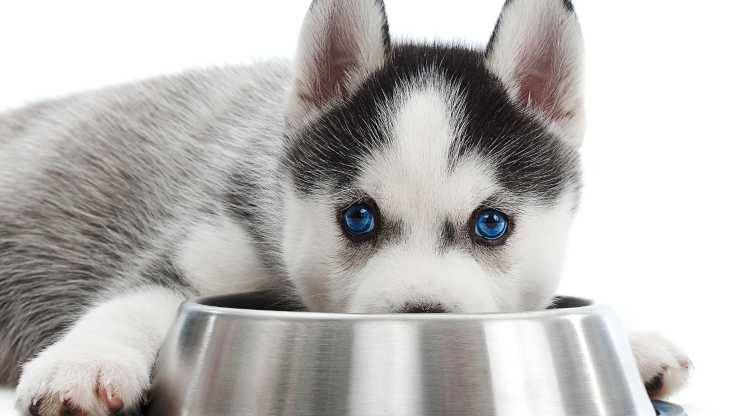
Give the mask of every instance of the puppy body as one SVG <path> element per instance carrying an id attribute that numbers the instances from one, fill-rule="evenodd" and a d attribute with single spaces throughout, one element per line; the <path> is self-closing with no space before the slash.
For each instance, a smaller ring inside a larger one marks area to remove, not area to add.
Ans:
<path id="1" fill-rule="evenodd" d="M 1 309 L 3 380 L 10 381 L 17 377 L 17 362 L 24 362 L 53 341 L 93 306 L 125 292 L 151 286 L 165 287 L 183 295 L 250 289 L 269 268 L 271 283 L 279 284 L 283 269 L 276 257 L 279 250 L 279 231 L 264 229 L 280 222 L 259 220 L 278 209 L 276 167 L 283 136 L 283 98 L 290 79 L 287 63 L 277 62 L 254 66 L 193 73 L 75 96 L 3 116 L 1 126 L 12 135 L 2 137 L 0 188 L 0 248 Z M 237 214 L 241 201 L 229 196 L 247 192 L 254 207 L 264 207 L 264 213 L 255 211 L 252 218 Z M 276 236 L 258 241 L 261 236 Z"/>
<path id="2" fill-rule="evenodd" d="M 19 409 L 51 416 L 67 409 L 102 415 L 135 408 L 143 398 L 156 352 L 180 301 L 191 296 L 277 287 L 316 311 L 380 312 L 422 310 L 461 312 L 503 312 L 546 308 L 556 291 L 568 229 L 580 195 L 579 145 L 583 134 L 580 28 L 570 2 L 558 0 L 508 1 L 486 51 L 451 46 L 391 44 L 383 4 L 375 1 L 323 0 L 314 2 L 305 21 L 295 62 L 274 62 L 189 73 L 43 103 L 0 116 L 0 380 L 18 384 Z M 666 393 L 683 384 L 689 361 L 663 340 L 654 345 L 640 336 L 635 352 L 646 382 Z M 351 227 L 364 218 L 367 229 L 360 233 Z M 496 225 L 504 231 L 494 235 L 484 233 Z"/>

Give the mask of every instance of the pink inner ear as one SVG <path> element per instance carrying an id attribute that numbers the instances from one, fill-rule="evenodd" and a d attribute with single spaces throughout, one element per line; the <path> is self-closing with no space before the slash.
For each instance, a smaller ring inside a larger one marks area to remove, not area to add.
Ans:
<path id="1" fill-rule="evenodd" d="M 533 107 L 543 113 L 549 118 L 556 120 L 568 118 L 572 115 L 563 106 L 561 94 L 563 93 L 563 83 L 566 82 L 564 68 L 560 67 L 559 50 L 553 33 L 543 44 L 528 45 L 524 53 L 527 57 L 521 60 L 516 69 L 516 77 L 519 87 L 519 94 L 518 98 L 521 104 L 527 107 Z"/>
<path id="2" fill-rule="evenodd" d="M 356 70 L 358 64 L 356 55 L 358 47 L 357 42 L 346 28 L 346 23 L 342 16 L 337 16 L 330 19 L 332 23 L 328 26 L 323 40 L 325 44 L 314 57 L 314 78 L 310 80 L 310 90 L 300 98 L 318 107 L 320 107 L 338 98 L 345 97 L 348 93 L 348 79 L 352 71 Z"/>

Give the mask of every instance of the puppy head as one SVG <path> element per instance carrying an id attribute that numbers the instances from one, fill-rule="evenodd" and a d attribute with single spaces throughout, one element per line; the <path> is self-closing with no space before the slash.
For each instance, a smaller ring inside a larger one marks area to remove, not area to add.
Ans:
<path id="1" fill-rule="evenodd" d="M 558 282 L 568 228 L 579 198 L 580 176 L 577 148 L 584 132 L 580 79 L 581 35 L 571 4 L 562 0 L 509 0 L 485 52 L 454 46 L 391 44 L 383 6 L 380 1 L 342 0 L 318 0 L 313 3 L 304 24 L 296 61 L 295 78 L 287 115 L 289 132 L 284 189 L 287 220 L 283 232 L 283 253 L 288 272 L 301 298 L 310 309 L 355 312 L 495 312 L 525 310 L 548 305 Z"/>

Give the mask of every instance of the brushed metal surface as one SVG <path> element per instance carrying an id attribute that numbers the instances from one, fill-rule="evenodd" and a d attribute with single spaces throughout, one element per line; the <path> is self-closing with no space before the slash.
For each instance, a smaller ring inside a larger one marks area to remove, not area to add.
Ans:
<path id="1" fill-rule="evenodd" d="M 561 305 L 574 307 L 527 313 L 459 315 L 449 314 L 359 315 L 314 313 L 266 309 L 284 309 L 265 292 L 245 295 L 206 299 L 185 303 L 165 342 L 155 369 L 149 415 L 201 416 L 216 415 L 300 416 L 458 416 L 483 415 L 506 416 L 654 416 L 655 412 L 642 384 L 626 338 L 611 309 L 572 298 L 563 298 Z"/>

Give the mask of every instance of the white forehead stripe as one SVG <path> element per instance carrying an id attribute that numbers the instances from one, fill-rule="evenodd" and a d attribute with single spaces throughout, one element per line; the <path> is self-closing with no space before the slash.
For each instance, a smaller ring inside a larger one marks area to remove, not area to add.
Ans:
<path id="1" fill-rule="evenodd" d="M 447 170 L 449 150 L 453 142 L 454 128 L 449 101 L 452 97 L 444 97 L 441 90 L 431 87 L 422 90 L 412 91 L 402 96 L 403 102 L 399 103 L 398 112 L 395 120 L 393 133 L 396 154 L 406 159 L 407 168 L 422 170 L 422 174 L 434 174 L 438 177 L 442 177 Z"/>

